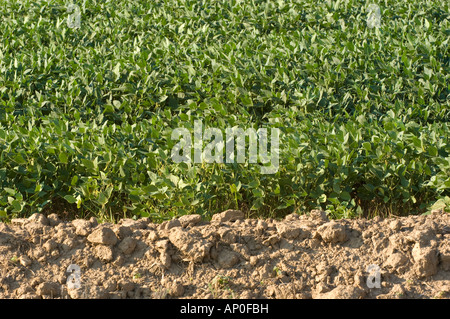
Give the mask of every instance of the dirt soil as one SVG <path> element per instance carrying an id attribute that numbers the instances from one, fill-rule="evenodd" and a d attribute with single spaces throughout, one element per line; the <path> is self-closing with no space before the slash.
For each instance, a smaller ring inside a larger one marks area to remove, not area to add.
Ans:
<path id="1" fill-rule="evenodd" d="M 14 219 L 8 224 L 0 223 L 0 298 L 225 298 L 450 298 L 450 219 L 448 213 L 438 212 L 425 216 L 417 216 L 329 221 L 324 212 L 316 210 L 304 215 L 290 214 L 284 220 L 263 219 L 245 219 L 241 211 L 229 210 L 214 216 L 210 222 L 203 221 L 199 215 L 190 215 L 155 225 L 148 219 L 125 219 L 116 224 L 98 224 L 95 219 L 62 221 L 55 213 L 47 216 L 36 214 L 27 219 Z"/>

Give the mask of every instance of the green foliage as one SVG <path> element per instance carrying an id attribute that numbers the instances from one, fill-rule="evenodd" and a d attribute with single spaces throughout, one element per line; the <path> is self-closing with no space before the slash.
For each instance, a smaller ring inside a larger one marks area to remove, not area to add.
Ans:
<path id="1" fill-rule="evenodd" d="M 366 27 L 366 1 L 240 1 L 236 0 L 84 1 L 81 5 L 81 27 L 73 30 L 67 26 L 67 2 L 60 0 L 0 1 L 0 218 L 22 217 L 44 209 L 61 199 L 78 214 L 92 213 L 104 216 L 149 216 L 158 221 L 189 213 L 199 213 L 206 216 L 228 208 L 246 208 L 250 216 L 277 216 L 294 211 L 321 207 L 334 217 L 346 217 L 374 213 L 422 213 L 438 199 L 450 195 L 449 86 L 449 7 L 446 1 L 387 1 L 380 3 L 382 17 L 380 29 Z M 172 129 L 182 127 L 192 130 L 195 119 L 202 119 L 204 127 L 278 128 L 281 132 L 280 170 L 274 175 L 262 175 L 255 164 L 178 164 L 171 161 Z"/>

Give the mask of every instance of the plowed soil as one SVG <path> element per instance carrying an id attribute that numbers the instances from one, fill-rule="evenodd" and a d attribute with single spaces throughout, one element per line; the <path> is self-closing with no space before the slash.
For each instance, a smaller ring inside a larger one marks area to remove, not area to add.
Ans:
<path id="1" fill-rule="evenodd" d="M 246 298 L 450 298 L 450 221 L 448 213 L 438 212 L 426 216 L 341 220 L 329 220 L 324 212 L 316 210 L 304 215 L 290 214 L 284 220 L 263 219 L 246 219 L 240 211 L 229 210 L 214 216 L 211 221 L 203 221 L 199 215 L 190 215 L 155 225 L 148 219 L 125 219 L 116 224 L 105 223 L 99 224 L 95 219 L 63 221 L 55 213 L 47 216 L 36 214 L 27 219 L 13 219 L 10 224 L 0 223 L 0 298 Z"/>

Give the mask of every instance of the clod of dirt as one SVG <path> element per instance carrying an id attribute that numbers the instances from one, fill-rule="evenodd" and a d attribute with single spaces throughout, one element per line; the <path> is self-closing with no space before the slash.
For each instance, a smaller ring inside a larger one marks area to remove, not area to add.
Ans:
<path id="1" fill-rule="evenodd" d="M 422 227 L 418 229 L 416 229 L 407 237 L 412 240 L 416 242 L 422 246 L 426 246 L 430 245 L 432 241 L 436 239 L 435 231 L 431 228 L 427 227 Z"/>
<path id="2" fill-rule="evenodd" d="M 61 221 L 58 215 L 54 213 L 51 214 L 47 216 L 47 218 L 48 221 L 50 226 L 53 227 L 57 226 Z"/>
<path id="3" fill-rule="evenodd" d="M 44 230 L 46 226 L 45 226 L 39 222 L 31 221 L 28 222 L 24 224 L 24 228 L 29 232 L 29 234 L 33 236 L 42 235 Z"/>
<path id="4" fill-rule="evenodd" d="M 295 239 L 299 237 L 301 237 L 300 239 L 306 238 L 308 234 L 297 223 L 288 224 L 284 223 L 278 223 L 276 226 L 277 231 L 280 236 L 287 239 Z"/>
<path id="5" fill-rule="evenodd" d="M 221 268 L 230 268 L 237 264 L 239 261 L 239 254 L 233 251 L 232 251 L 225 249 L 218 254 L 217 261 Z"/>
<path id="6" fill-rule="evenodd" d="M 101 260 L 105 262 L 111 262 L 113 259 L 113 251 L 111 247 L 109 246 L 99 245 L 94 248 L 94 250 L 95 256 Z"/>
<path id="7" fill-rule="evenodd" d="M 129 237 L 125 237 L 121 242 L 118 247 L 121 252 L 127 255 L 131 254 L 134 250 L 137 242 L 135 238 Z"/>
<path id="8" fill-rule="evenodd" d="M 320 226 L 317 230 L 318 235 L 323 239 L 323 241 L 330 243 L 338 243 L 346 241 L 348 238 L 345 226 L 334 221 L 331 221 Z"/>
<path id="9" fill-rule="evenodd" d="M 182 297 L 185 291 L 185 288 L 181 280 L 177 279 L 172 281 L 171 281 L 166 284 L 166 287 L 169 293 L 172 297 L 178 298 Z"/>
<path id="10" fill-rule="evenodd" d="M 437 250 L 431 247 L 421 247 L 420 243 L 416 243 L 411 252 L 413 258 L 415 263 L 414 268 L 416 274 L 420 277 L 427 277 L 436 274 L 439 261 L 438 258 L 438 254 Z"/>
<path id="11" fill-rule="evenodd" d="M 276 234 L 269 237 L 261 243 L 264 244 L 262 245 L 269 246 L 274 245 L 278 243 L 280 240 L 280 239 L 279 235 Z"/>
<path id="12" fill-rule="evenodd" d="M 49 223 L 47 219 L 43 214 L 38 213 L 31 215 L 28 219 L 28 221 L 37 223 L 38 224 L 45 225 L 49 225 Z"/>
<path id="13" fill-rule="evenodd" d="M 161 251 L 160 256 L 160 260 L 161 264 L 164 268 L 169 269 L 172 263 L 172 259 L 168 252 L 166 251 Z"/>
<path id="14" fill-rule="evenodd" d="M 171 243 L 177 248 L 178 248 L 183 255 L 185 260 L 189 260 L 195 262 L 201 262 L 205 257 L 209 255 L 210 250 L 213 244 L 212 242 L 207 241 L 199 236 L 197 236 L 184 229 L 180 228 L 174 228 L 170 233 L 168 237 Z"/>
<path id="15" fill-rule="evenodd" d="M 259 261 L 260 260 L 258 256 L 250 256 L 249 261 L 251 266 L 253 266 L 253 267 L 257 265 Z"/>
<path id="16" fill-rule="evenodd" d="M 242 244 L 238 243 L 234 243 L 230 244 L 230 246 L 231 249 L 236 252 L 242 257 L 246 260 L 250 260 L 251 255 L 250 254 L 250 250 L 247 245 Z"/>
<path id="17" fill-rule="evenodd" d="M 170 267 L 172 263 L 172 259 L 169 253 L 169 248 L 170 244 L 169 240 L 160 240 L 155 243 L 155 248 L 160 252 L 160 256 L 159 259 L 161 263 L 161 265 L 167 269 L 170 268 Z"/>
<path id="18" fill-rule="evenodd" d="M 149 222 L 147 218 L 143 218 L 138 220 L 135 220 L 127 218 L 120 221 L 120 224 L 125 227 L 136 230 L 137 229 L 144 229 L 147 227 L 148 223 Z"/>
<path id="19" fill-rule="evenodd" d="M 60 296 L 61 289 L 61 285 L 55 282 L 49 281 L 48 282 L 44 282 L 40 284 L 36 287 L 36 294 L 40 296 L 45 296 L 56 297 Z"/>
<path id="20" fill-rule="evenodd" d="M 391 254 L 387 260 L 386 261 L 385 266 L 390 267 L 391 270 L 401 274 L 402 273 L 404 273 L 407 269 L 408 262 L 409 260 L 406 255 L 402 253 L 397 252 L 392 254 Z"/>
<path id="21" fill-rule="evenodd" d="M 88 221 L 83 219 L 77 219 L 72 221 L 72 224 L 75 228 L 75 232 L 77 235 L 84 236 L 88 236 L 91 230 L 91 222 Z"/>
<path id="22" fill-rule="evenodd" d="M 231 209 L 225 211 L 221 213 L 215 214 L 212 217 L 211 222 L 214 223 L 232 222 L 238 220 L 244 219 L 244 214 L 242 211 L 238 210 L 231 210 Z"/>
<path id="23" fill-rule="evenodd" d="M 160 240 L 155 243 L 155 247 L 160 251 L 167 251 L 169 248 L 169 240 L 165 239 L 161 240 Z"/>
<path id="24" fill-rule="evenodd" d="M 114 225 L 113 228 L 114 233 L 115 233 L 119 240 L 132 236 L 133 232 L 133 228 L 129 226 L 119 225 Z"/>
<path id="25" fill-rule="evenodd" d="M 170 220 L 168 221 L 162 222 L 158 228 L 161 230 L 169 230 L 172 228 L 179 227 L 183 226 L 182 225 L 180 221 L 181 220 L 175 218 L 175 219 Z"/>
<path id="26" fill-rule="evenodd" d="M 181 226 L 185 228 L 189 226 L 194 226 L 202 221 L 202 219 L 201 215 L 197 214 L 194 214 L 190 215 L 184 215 L 178 218 L 181 224 Z"/>
<path id="27" fill-rule="evenodd" d="M 87 238 L 88 241 L 92 243 L 105 245 L 109 245 L 113 246 L 117 243 L 118 239 L 114 231 L 109 228 L 105 227 L 99 227 L 94 230 Z"/>
<path id="28" fill-rule="evenodd" d="M 227 244 L 231 244 L 236 242 L 237 240 L 237 236 L 234 231 L 231 230 L 227 228 L 223 228 L 218 230 L 219 238 L 220 236 L 221 241 Z"/>
<path id="29" fill-rule="evenodd" d="M 53 240 L 51 239 L 49 240 L 43 244 L 43 246 L 44 250 L 45 250 L 49 253 L 53 251 L 57 248 L 57 243 Z"/>
<path id="30" fill-rule="evenodd" d="M 119 287 L 123 292 L 128 293 L 134 290 L 136 286 L 135 283 L 129 280 L 128 280 L 122 279 L 124 280 L 119 281 L 118 286 L 119 284 Z"/>
<path id="31" fill-rule="evenodd" d="M 394 231 L 399 231 L 402 226 L 401 222 L 397 219 L 392 221 L 389 224 L 389 228 Z"/>
<path id="32" fill-rule="evenodd" d="M 157 231 L 153 230 L 150 230 L 147 237 L 150 242 L 154 242 L 159 239 L 159 237 Z"/>
<path id="33" fill-rule="evenodd" d="M 296 213 L 292 213 L 287 215 L 286 215 L 284 219 L 286 221 L 295 221 L 300 219 L 300 215 L 299 215 Z"/>
<path id="34" fill-rule="evenodd" d="M 312 220 L 324 223 L 327 222 L 329 222 L 329 220 L 327 216 L 325 211 L 319 210 L 311 210 L 311 211 L 309 214 L 309 218 Z"/>
<path id="35" fill-rule="evenodd" d="M 298 237 L 301 231 L 302 230 L 298 227 L 293 226 L 293 225 L 283 223 L 281 224 L 277 224 L 276 228 L 280 236 L 289 239 L 294 239 Z"/>

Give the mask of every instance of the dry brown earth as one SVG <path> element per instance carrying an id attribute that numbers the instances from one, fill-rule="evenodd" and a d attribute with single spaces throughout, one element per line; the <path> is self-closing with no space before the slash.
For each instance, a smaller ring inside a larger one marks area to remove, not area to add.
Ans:
<path id="1" fill-rule="evenodd" d="M 448 213 L 436 213 L 426 216 L 417 216 L 329 221 L 325 213 L 317 210 L 305 215 L 291 214 L 283 220 L 263 219 L 244 219 L 242 212 L 230 210 L 217 215 L 209 222 L 202 221 L 199 215 L 186 216 L 159 224 L 154 224 L 148 219 L 133 220 L 125 219 L 116 224 L 98 224 L 95 219 L 87 220 L 61 221 L 56 214 L 47 216 L 36 214 L 27 219 L 14 219 L 10 224 L 0 223 L 0 298 L 246 298 L 450 298 L 450 221 Z M 77 274 L 66 272 L 70 265 L 80 270 L 80 288 L 70 287 L 69 280 Z"/>

